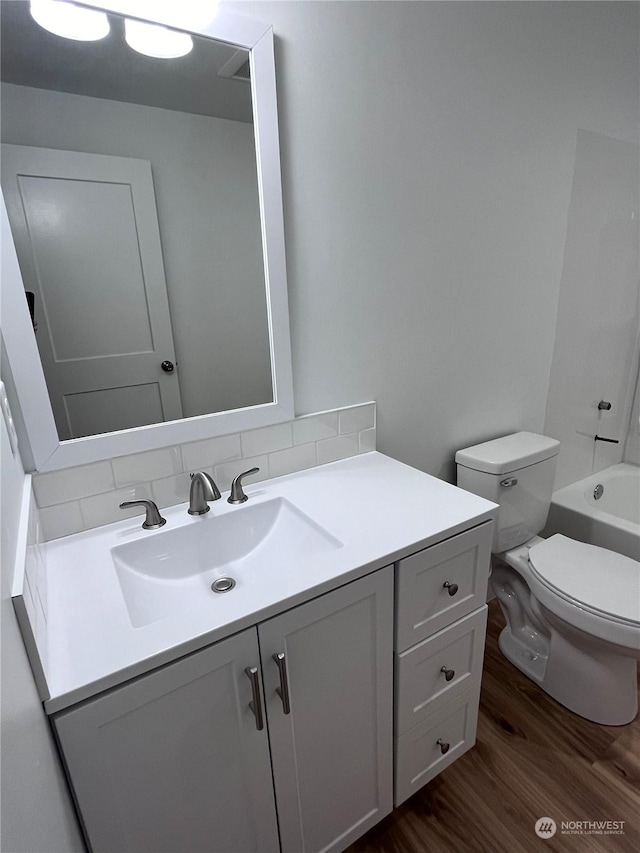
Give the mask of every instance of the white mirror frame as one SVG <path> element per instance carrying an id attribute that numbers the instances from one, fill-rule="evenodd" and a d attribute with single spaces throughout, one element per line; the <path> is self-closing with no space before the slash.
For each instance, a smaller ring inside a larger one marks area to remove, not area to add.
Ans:
<path id="1" fill-rule="evenodd" d="M 251 82 L 265 276 L 272 368 L 273 402 L 250 407 L 60 442 L 55 423 L 28 309 L 5 206 L 2 199 L 2 342 L 9 364 L 10 384 L 19 409 L 16 418 L 23 462 L 28 470 L 51 471 L 138 452 L 256 428 L 292 419 L 294 414 L 287 290 L 273 36 L 272 28 L 264 23 L 219 11 L 211 22 L 198 29 L 190 25 L 180 3 L 147 4 L 152 10 L 148 15 L 135 0 L 84 0 L 78 4 L 145 19 L 232 44 L 250 51 Z"/>

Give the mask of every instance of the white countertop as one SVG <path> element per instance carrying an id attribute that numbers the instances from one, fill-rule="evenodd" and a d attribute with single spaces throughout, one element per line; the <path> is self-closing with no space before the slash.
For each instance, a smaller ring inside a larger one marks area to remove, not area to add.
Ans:
<path id="1" fill-rule="evenodd" d="M 50 698 L 44 704 L 50 714 L 248 627 L 470 527 L 495 517 L 497 505 L 380 454 L 373 452 L 246 487 L 249 503 L 231 507 L 225 500 L 213 502 L 209 514 L 196 518 L 188 516 L 185 504 L 161 511 L 168 523 L 158 531 L 141 530 L 141 516 L 46 543 L 41 547 L 46 569 L 47 596 L 46 653 L 42 662 Z M 241 513 L 246 506 L 278 497 L 287 499 L 344 544 L 329 553 L 308 557 L 295 573 L 268 566 L 253 582 L 237 586 L 230 594 L 204 596 L 201 604 L 139 628 L 132 626 L 111 556 L 112 546 L 160 535 L 173 527 L 192 524 L 215 524 L 218 516 L 227 512 Z"/>

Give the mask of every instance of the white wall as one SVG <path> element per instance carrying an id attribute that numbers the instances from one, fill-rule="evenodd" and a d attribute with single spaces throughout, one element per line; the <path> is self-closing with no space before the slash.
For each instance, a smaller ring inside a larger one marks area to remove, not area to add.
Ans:
<path id="1" fill-rule="evenodd" d="M 555 486 L 561 488 L 622 460 L 637 370 L 636 342 L 640 331 L 640 293 L 639 286 L 640 234 L 639 227 L 640 146 L 619 141 L 605 135 L 579 131 L 576 148 L 575 166 L 567 233 L 545 426 L 545 433 L 561 441 Z M 610 410 L 597 410 L 600 400 L 611 403 Z M 619 444 L 593 440 L 596 435 L 613 440 Z"/>
<path id="2" fill-rule="evenodd" d="M 299 414 L 363 399 L 378 400 L 378 449 L 434 474 L 452 476 L 454 449 L 516 429 L 543 430 L 578 129 L 629 141 L 637 141 L 638 6 L 627 3 L 264 2 L 222 4 L 273 23 L 275 31 L 296 408 Z"/>
<path id="3" fill-rule="evenodd" d="M 519 428 L 543 429 L 578 133 L 579 129 L 630 142 L 637 142 L 638 6 L 631 3 L 534 3 L 274 2 L 266 1 L 223 4 L 273 24 L 275 31 L 295 390 L 298 415 L 374 398 L 378 401 L 378 448 L 427 471 L 451 476 L 454 449 Z M 30 832 L 51 833 L 46 853 L 55 850 L 64 823 L 59 784 L 53 781 L 36 825 L 23 825 L 24 839 L 8 845 L 7 851 L 34 850 Z M 43 773 L 31 767 L 25 773 L 34 783 Z"/>
<path id="4" fill-rule="evenodd" d="M 634 464 L 640 465 L 640 371 L 636 378 L 636 384 L 633 404 L 625 446 L 624 461 Z"/>
<path id="5" fill-rule="evenodd" d="M 1 487 L 0 497 L 2 544 L 1 609 L 2 655 L 1 678 L 1 765 L 0 803 L 1 813 L 0 849 L 5 853 L 73 853 L 83 851 L 84 847 L 51 733 L 40 702 L 29 666 L 10 598 L 17 533 L 24 475 L 20 458 L 12 455 L 4 420 L 0 417 Z"/>
<path id="6" fill-rule="evenodd" d="M 184 414 L 190 416 L 267 402 L 272 399 L 271 377 L 253 125 L 113 101 L 2 84 L 2 142 L 151 160 Z"/>

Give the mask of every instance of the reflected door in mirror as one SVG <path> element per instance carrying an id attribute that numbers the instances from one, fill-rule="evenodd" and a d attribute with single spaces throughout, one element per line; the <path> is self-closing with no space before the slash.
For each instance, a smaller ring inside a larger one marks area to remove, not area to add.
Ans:
<path id="1" fill-rule="evenodd" d="M 136 386 L 128 373 L 132 401 L 138 403 L 145 397 L 141 389 L 168 379 L 178 385 L 183 417 L 162 422 L 168 413 L 157 411 L 157 423 L 127 430 L 115 418 L 108 424 L 86 423 L 73 434 L 103 432 L 89 440 L 59 441 L 39 349 L 56 347 L 45 324 L 33 337 L 23 290 L 38 290 L 19 269 L 14 246 L 22 239 L 3 212 L 3 308 L 7 306 L 3 336 L 24 417 L 28 465 L 44 471 L 265 426 L 294 417 L 285 262 L 273 40 L 273 32 L 267 23 L 218 10 L 195 27 L 183 4 L 162 4 L 158 21 L 155 4 L 148 4 L 149 21 L 192 32 L 193 49 L 185 56 L 164 60 L 138 53 L 126 43 L 123 15 L 109 13 L 110 33 L 98 42 L 80 42 L 53 35 L 34 21 L 24 0 L 1 0 L 0 13 L 2 114 L 1 141 L 9 145 L 148 161 L 151 165 L 175 355 L 157 347 L 151 319 L 155 377 Z M 123 387 L 118 380 L 99 390 L 103 410 L 112 416 L 127 406 L 110 400 L 111 390 Z M 148 351 L 148 342 L 127 343 L 117 358 Z M 84 414 L 93 415 L 99 408 L 94 397 Z M 122 254 L 114 243 L 107 266 Z M 57 419 L 68 418 L 69 405 L 58 408 Z M 96 5 L 123 6 L 113 0 L 97 0 Z M 172 361 L 175 371 L 163 373 L 161 364 Z M 74 309 L 82 328 L 90 327 L 84 316 Z M 39 292 L 36 314 L 42 316 L 44 303 Z M 93 281 L 102 276 L 102 269 L 83 277 Z M 88 352 L 91 360 L 98 362 L 105 353 Z"/>
<path id="2" fill-rule="evenodd" d="M 162 362 L 176 363 L 150 163 L 142 160 L 9 145 L 2 145 L 2 183 L 25 286 L 36 294 L 37 339 L 60 439 L 66 439 L 182 418 L 178 370 L 163 370 Z"/>

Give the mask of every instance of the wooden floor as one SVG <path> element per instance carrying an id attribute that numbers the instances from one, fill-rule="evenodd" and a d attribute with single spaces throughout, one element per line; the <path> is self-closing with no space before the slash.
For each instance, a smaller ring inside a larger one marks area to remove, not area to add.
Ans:
<path id="1" fill-rule="evenodd" d="M 640 851 L 640 717 L 625 727 L 606 727 L 586 721 L 563 708 L 511 665 L 498 650 L 497 637 L 505 622 L 495 600 L 489 608 L 489 623 L 476 746 L 348 849 L 348 853 L 519 853 L 533 851 L 579 851 L 583 853 L 606 851 Z M 624 820 L 624 835 L 561 835 L 561 821 Z M 552 817 L 559 827 L 553 839 L 540 839 L 533 830 L 537 818 Z"/>

